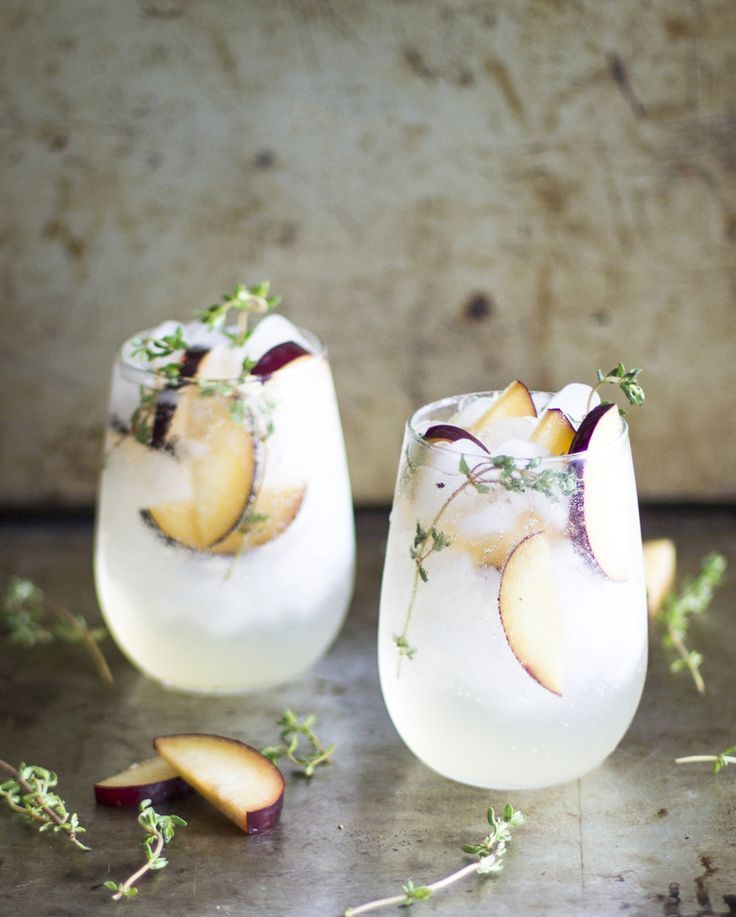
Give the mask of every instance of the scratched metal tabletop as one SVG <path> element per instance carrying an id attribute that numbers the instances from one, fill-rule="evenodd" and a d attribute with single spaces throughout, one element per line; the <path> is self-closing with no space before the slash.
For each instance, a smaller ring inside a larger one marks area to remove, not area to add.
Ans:
<path id="1" fill-rule="evenodd" d="M 581 780 L 543 791 L 497 793 L 452 784 L 421 765 L 402 744 L 385 711 L 378 686 L 375 647 L 379 587 L 387 519 L 384 512 L 358 513 L 359 567 L 355 599 L 347 623 L 330 653 L 308 675 L 279 689 L 244 697 L 204 698 L 168 692 L 140 676 L 106 640 L 116 685 L 103 688 L 78 647 L 53 647 L 24 651 L 0 641 L 0 756 L 15 763 L 22 759 L 58 770 L 62 795 L 88 828 L 89 853 L 79 852 L 59 836 L 38 833 L 0 804 L 0 914 L 57 917 L 112 912 L 116 907 L 153 915 L 336 915 L 367 900 L 399 892 L 407 878 L 423 884 L 463 866 L 462 844 L 483 836 L 485 807 L 511 801 L 528 815 L 527 824 L 516 831 L 503 873 L 496 879 L 470 878 L 415 906 L 415 913 L 446 915 L 659 915 L 736 914 L 736 766 L 712 775 L 707 766 L 675 766 L 676 755 L 716 751 L 736 742 L 736 571 L 719 593 L 709 614 L 691 627 L 692 644 L 703 652 L 707 694 L 700 698 L 686 675 L 672 676 L 658 642 L 652 641 L 648 680 L 639 712 L 623 743 L 603 766 Z M 247 837 L 197 796 L 159 807 L 188 819 L 169 847 L 169 867 L 139 883 L 139 897 L 116 905 L 101 883 L 126 878 L 141 862 L 135 811 L 95 806 L 93 783 L 150 754 L 153 735 L 181 731 L 206 731 L 237 737 L 260 747 L 277 739 L 276 721 L 286 706 L 317 714 L 320 738 L 338 744 L 334 766 L 322 769 L 311 782 L 289 775 L 282 823 L 267 835 Z M 2 525 L 0 573 L 29 575 L 56 597 L 94 621 L 98 614 L 92 585 L 90 520 L 69 518 L 46 521 L 15 520 Z M 681 573 L 694 572 L 702 555 L 713 548 L 725 553 L 736 570 L 736 508 L 651 508 L 642 513 L 645 537 L 670 536 L 677 541 Z"/>

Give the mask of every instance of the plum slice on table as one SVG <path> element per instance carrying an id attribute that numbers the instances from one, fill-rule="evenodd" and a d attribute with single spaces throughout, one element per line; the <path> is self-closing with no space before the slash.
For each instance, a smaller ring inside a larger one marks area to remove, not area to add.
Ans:
<path id="1" fill-rule="evenodd" d="M 513 549 L 502 570 L 498 602 L 500 617 L 508 644 L 519 663 L 540 685 L 555 695 L 562 696 L 564 666 L 563 618 L 555 575 L 553 557 L 549 541 L 544 532 L 536 532 L 527 536 Z"/>
<path id="2" fill-rule="evenodd" d="M 276 765 L 254 748 L 235 739 L 210 734 L 176 734 L 154 738 L 154 748 L 180 775 L 216 808 L 248 834 L 256 834 L 269 830 L 278 822 L 283 804 L 284 790 L 284 778 Z"/>
<path id="3" fill-rule="evenodd" d="M 252 423 L 247 414 L 240 420 L 232 415 L 230 399 L 222 395 L 202 396 L 195 386 L 187 386 L 179 395 L 177 406 L 170 424 L 169 434 L 177 443 L 177 454 L 188 468 L 192 496 L 152 506 L 142 512 L 144 519 L 172 541 L 190 548 L 204 550 L 218 543 L 235 530 L 244 518 L 255 495 L 258 460 L 257 440 L 252 431 Z"/>
<path id="4" fill-rule="evenodd" d="M 621 435 L 623 427 L 617 406 L 613 404 L 601 404 L 590 411 L 583 420 L 570 446 L 569 455 L 587 451 L 587 455 L 582 466 L 580 486 L 571 499 L 569 526 L 573 545 L 607 577 L 616 582 L 627 581 L 630 545 L 627 525 L 629 476 L 622 476 L 621 451 L 609 448 Z"/>
<path id="5" fill-rule="evenodd" d="M 237 555 L 243 552 L 266 544 L 285 532 L 297 516 L 303 503 L 306 491 L 306 485 L 280 489 L 261 488 L 239 527 L 210 549 L 214 554 Z"/>
<path id="6" fill-rule="evenodd" d="M 158 755 L 140 763 L 132 765 L 121 772 L 96 783 L 94 789 L 97 803 L 109 806 L 136 807 L 145 799 L 150 799 L 152 804 L 156 804 L 190 795 L 193 791 L 192 787 L 182 779 L 174 768 Z"/>
<path id="7" fill-rule="evenodd" d="M 672 540 L 665 538 L 647 540 L 643 544 L 644 575 L 647 597 L 647 605 L 650 616 L 656 615 L 661 608 L 667 596 L 674 587 L 676 571 L 676 547 Z"/>

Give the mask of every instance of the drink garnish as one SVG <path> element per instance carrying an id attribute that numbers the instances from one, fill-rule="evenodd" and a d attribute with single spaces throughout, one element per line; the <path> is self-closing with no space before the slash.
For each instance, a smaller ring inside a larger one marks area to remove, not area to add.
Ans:
<path id="1" fill-rule="evenodd" d="M 434 893 L 445 888 L 466 877 L 473 874 L 485 877 L 500 874 L 504 865 L 503 860 L 512 836 L 512 829 L 523 825 L 526 820 L 526 816 L 510 804 L 506 804 L 502 816 L 496 816 L 493 808 L 487 809 L 487 819 L 492 831 L 477 844 L 463 844 L 462 851 L 469 856 L 478 857 L 478 860 L 468 864 L 444 878 L 426 885 L 416 885 L 410 878 L 402 888 L 402 894 L 375 900 L 359 906 L 346 908 L 342 917 L 351 917 L 391 907 L 408 907 L 417 902 L 429 899 Z"/>

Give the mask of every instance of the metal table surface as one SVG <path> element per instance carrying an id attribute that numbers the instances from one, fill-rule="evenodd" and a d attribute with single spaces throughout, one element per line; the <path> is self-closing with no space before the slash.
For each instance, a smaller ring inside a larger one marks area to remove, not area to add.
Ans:
<path id="1" fill-rule="evenodd" d="M 415 907 L 418 914 L 684 915 L 736 913 L 736 766 L 712 775 L 707 766 L 675 766 L 675 755 L 719 750 L 736 741 L 735 574 L 719 593 L 709 614 L 692 626 L 692 644 L 704 652 L 707 695 L 699 697 L 686 675 L 671 676 L 658 642 L 652 642 L 649 673 L 641 707 L 625 740 L 605 764 L 581 780 L 542 791 L 499 793 L 452 784 L 426 768 L 404 747 L 386 715 L 377 680 L 375 637 L 387 513 L 358 513 L 359 567 L 354 605 L 342 633 L 328 655 L 307 675 L 276 690 L 250 696 L 209 698 L 168 692 L 142 677 L 106 642 L 116 681 L 113 688 L 103 688 L 77 647 L 53 647 L 24 651 L 0 640 L 0 758 L 42 764 L 59 771 L 61 792 L 88 828 L 89 853 L 79 852 L 58 835 L 38 835 L 23 819 L 0 804 L 0 913 L 27 916 L 111 913 L 117 907 L 154 915 L 339 915 L 347 906 L 396 892 L 410 876 L 419 884 L 439 878 L 465 863 L 460 845 L 483 835 L 485 807 L 511 801 L 528 815 L 528 824 L 517 830 L 501 877 L 484 881 L 471 877 Z M 247 837 L 197 796 L 158 808 L 180 814 L 190 822 L 171 843 L 168 868 L 141 881 L 139 898 L 115 904 L 101 883 L 110 878 L 122 880 L 141 863 L 135 811 L 95 806 L 92 783 L 151 753 L 151 738 L 158 733 L 204 731 L 234 736 L 258 746 L 277 739 L 276 721 L 286 706 L 317 713 L 320 737 L 338 743 L 334 766 L 322 769 L 311 782 L 288 775 L 283 822 L 269 834 Z M 31 575 L 55 597 L 94 620 L 98 614 L 92 585 L 90 520 L 4 523 L 1 573 Z M 736 509 L 651 508 L 642 513 L 645 537 L 668 535 L 677 540 L 681 572 L 694 572 L 703 553 L 717 548 L 735 562 Z"/>

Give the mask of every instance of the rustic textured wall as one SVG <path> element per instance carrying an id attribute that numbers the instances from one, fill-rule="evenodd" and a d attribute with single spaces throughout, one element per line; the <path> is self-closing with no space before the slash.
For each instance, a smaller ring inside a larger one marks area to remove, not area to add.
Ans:
<path id="1" fill-rule="evenodd" d="M 238 280 L 269 277 L 286 297 L 287 315 L 324 335 L 330 347 L 347 434 L 356 498 L 380 502 L 390 497 L 404 416 L 423 401 L 454 392 L 501 386 L 517 375 L 535 387 L 556 387 L 620 360 L 644 367 L 649 403 L 634 419 L 640 489 L 650 497 L 735 497 L 736 423 L 729 419 L 736 387 L 736 4 L 729 0 L 526 0 L 499 2 L 416 0 L 273 0 L 125 0 L 2 0 L 0 246 L 3 307 L 0 479 L 0 504 L 91 503 L 110 357 L 122 337 L 165 316 L 184 317 Z"/>

